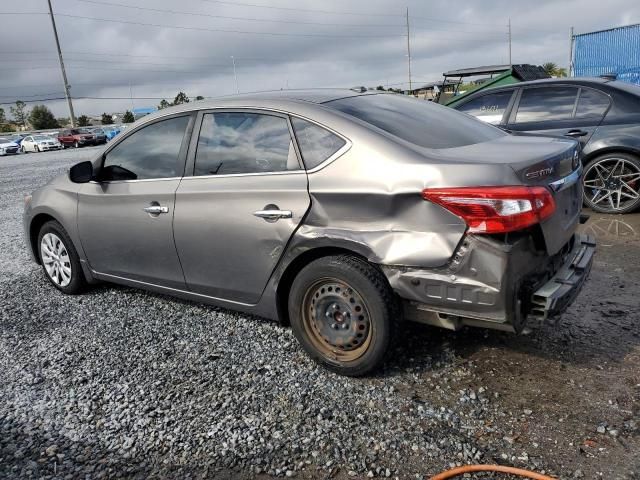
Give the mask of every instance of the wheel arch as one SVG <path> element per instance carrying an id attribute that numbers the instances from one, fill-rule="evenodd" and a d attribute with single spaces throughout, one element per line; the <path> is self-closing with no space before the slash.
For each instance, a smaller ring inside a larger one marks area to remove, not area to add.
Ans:
<path id="1" fill-rule="evenodd" d="M 584 156 L 582 160 L 583 164 L 585 167 L 592 161 L 596 158 L 603 155 L 607 154 L 616 153 L 621 153 L 634 155 L 640 159 L 640 146 L 630 145 L 625 145 L 621 144 L 619 145 L 610 145 L 604 146 L 595 150 L 590 151 L 586 154 Z"/>
<path id="2" fill-rule="evenodd" d="M 276 306 L 279 322 L 287 327 L 290 323 L 288 312 L 288 300 L 292 284 L 299 272 L 307 265 L 313 261 L 323 257 L 348 254 L 361 259 L 371 264 L 365 256 L 347 248 L 331 246 L 321 246 L 307 250 L 296 257 L 286 266 L 278 282 L 276 292 Z"/>
<path id="3" fill-rule="evenodd" d="M 32 250 L 34 259 L 35 259 L 36 263 L 41 264 L 41 260 L 37 243 L 38 241 L 38 236 L 41 229 L 44 224 L 51 220 L 56 221 L 60 223 L 58 219 L 47 213 L 39 213 L 32 218 L 29 227 L 29 238 L 30 246 Z"/>

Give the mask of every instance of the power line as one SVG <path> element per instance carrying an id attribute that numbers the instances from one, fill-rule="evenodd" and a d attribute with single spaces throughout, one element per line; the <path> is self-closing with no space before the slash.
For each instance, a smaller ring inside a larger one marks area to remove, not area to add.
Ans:
<path id="1" fill-rule="evenodd" d="M 353 15 L 358 16 L 381 17 L 404 17 L 404 15 L 381 13 L 354 12 L 344 11 L 333 11 L 314 9 L 305 9 L 290 7 L 282 7 L 249 3 L 225 1 L 223 0 L 199 0 L 204 2 L 229 5 L 234 6 L 240 6 L 275 10 L 290 11 L 295 11 L 311 13 L 317 13 L 337 15 Z"/>
<path id="2" fill-rule="evenodd" d="M 380 27 L 405 28 L 404 24 L 351 24 L 341 23 L 313 22 L 297 20 L 265 19 L 251 17 L 229 16 L 196 12 L 188 12 L 148 7 L 144 7 L 119 3 L 106 2 L 98 0 L 76 0 L 76 1 L 98 5 L 113 6 L 138 10 L 172 14 L 235 20 L 280 23 L 306 25 L 336 26 L 343 27 Z M 441 31 L 476 34 L 480 33 L 485 34 L 495 35 L 495 32 L 477 31 L 465 31 L 441 28 L 425 27 L 414 24 L 414 29 L 419 29 L 433 31 Z M 438 19 L 430 19 L 426 17 L 412 17 L 412 19 L 419 18 L 426 20 L 440 23 L 442 22 L 467 25 L 490 26 L 497 26 L 490 24 L 481 24 L 452 21 L 446 21 Z"/>
<path id="3" fill-rule="evenodd" d="M 405 14 L 380 13 L 357 12 L 351 11 L 334 11 L 314 9 L 306 9 L 290 7 L 280 7 L 269 5 L 265 5 L 249 3 L 225 1 L 223 0 L 199 0 L 204 2 L 211 3 L 258 8 L 278 10 L 289 11 L 294 11 L 310 13 L 318 13 L 336 15 L 345 15 L 377 17 L 394 17 L 404 19 Z M 445 20 L 437 18 L 421 16 L 412 16 L 412 19 L 420 19 L 435 22 L 451 23 L 468 25 L 489 26 L 505 26 L 500 24 L 486 23 L 469 22 L 450 20 Z"/>
<path id="4" fill-rule="evenodd" d="M 119 3 L 106 2 L 97 0 L 77 0 L 75 1 L 86 3 L 109 6 L 115 6 L 119 7 L 146 11 L 203 17 L 248 21 L 297 24 L 308 25 L 323 25 L 332 26 L 355 27 L 402 27 L 402 24 L 352 24 L 340 23 L 314 22 L 295 20 L 271 19 L 250 17 L 232 16 L 202 13 L 189 12 L 138 6 Z"/>
<path id="5" fill-rule="evenodd" d="M 109 19 L 94 17 L 66 14 L 56 13 L 54 16 L 81 19 L 85 19 L 97 21 L 144 26 L 148 26 L 183 30 L 204 31 L 223 33 L 228 33 L 271 36 L 317 37 L 350 38 L 393 38 L 402 37 L 405 35 L 381 35 L 363 34 L 347 35 L 315 33 L 296 33 L 274 32 L 266 32 L 235 30 L 198 27 L 191 27 L 174 25 L 150 23 L 120 20 Z"/>

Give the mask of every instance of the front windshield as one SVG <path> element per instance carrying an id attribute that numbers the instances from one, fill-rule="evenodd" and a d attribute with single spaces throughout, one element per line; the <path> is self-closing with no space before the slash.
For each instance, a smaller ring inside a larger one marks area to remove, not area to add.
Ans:
<path id="1" fill-rule="evenodd" d="M 36 135 L 32 138 L 36 141 L 43 141 L 52 140 L 52 138 L 44 135 Z"/>

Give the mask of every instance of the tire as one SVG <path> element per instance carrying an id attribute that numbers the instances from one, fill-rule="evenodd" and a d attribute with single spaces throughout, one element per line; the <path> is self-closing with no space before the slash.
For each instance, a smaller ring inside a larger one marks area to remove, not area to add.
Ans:
<path id="1" fill-rule="evenodd" d="M 79 148 L 79 144 L 78 141 L 75 141 L 74 144 L 74 148 L 77 148 L 75 149 Z"/>
<path id="2" fill-rule="evenodd" d="M 27 152 L 24 146 L 25 145 L 21 145 L 20 151 L 24 154 L 28 153 Z"/>
<path id="3" fill-rule="evenodd" d="M 397 300 L 384 275 L 376 268 L 362 259 L 347 254 L 320 258 L 310 263 L 299 272 L 292 284 L 288 301 L 288 311 L 293 333 L 309 356 L 326 368 L 339 374 L 353 377 L 366 375 L 379 367 L 383 362 L 392 344 L 401 317 Z"/>
<path id="4" fill-rule="evenodd" d="M 45 223 L 40 230 L 37 244 L 38 254 L 46 277 L 57 289 L 67 294 L 78 294 L 85 290 L 87 283 L 83 273 L 78 254 L 70 238 L 64 228 L 56 221 L 52 220 Z"/>
<path id="5" fill-rule="evenodd" d="M 40 150 L 38 146 L 36 145 L 34 148 L 35 152 L 38 153 L 40 152 Z"/>
<path id="6" fill-rule="evenodd" d="M 585 205 L 597 212 L 609 214 L 620 214 L 632 212 L 640 206 L 640 158 L 626 153 L 612 152 L 596 157 L 586 165 L 583 180 Z"/>

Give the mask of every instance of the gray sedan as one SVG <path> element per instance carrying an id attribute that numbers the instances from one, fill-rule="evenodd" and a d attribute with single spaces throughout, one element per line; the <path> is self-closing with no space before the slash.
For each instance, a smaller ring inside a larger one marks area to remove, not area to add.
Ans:
<path id="1" fill-rule="evenodd" d="M 519 333 L 559 315 L 577 296 L 590 269 L 595 249 L 592 239 L 575 233 L 581 218 L 581 170 L 576 140 L 520 136 L 516 137 L 452 109 L 395 94 L 338 90 L 323 90 L 247 95 L 174 107 L 140 119 L 95 158 L 76 166 L 26 198 L 24 221 L 28 246 L 53 286 L 68 294 L 79 293 L 89 284 L 105 280 L 264 316 L 290 325 L 303 348 L 321 364 L 343 375 L 364 375 L 381 364 L 405 319 L 451 329 L 474 325 Z"/>

